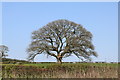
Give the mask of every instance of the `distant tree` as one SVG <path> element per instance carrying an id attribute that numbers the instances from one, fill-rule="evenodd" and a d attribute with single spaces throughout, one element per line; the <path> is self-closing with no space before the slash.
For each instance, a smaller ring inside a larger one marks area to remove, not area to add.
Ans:
<path id="1" fill-rule="evenodd" d="M 0 45 L 0 58 L 4 58 L 9 55 L 5 54 L 6 53 L 9 51 L 8 47 L 4 45 Z"/>
<path id="2" fill-rule="evenodd" d="M 91 58 L 90 56 L 92 55 L 97 57 L 97 53 L 94 51 L 94 47 L 91 41 L 92 41 L 92 34 L 84 28 L 79 24 L 75 23 L 71 21 L 60 19 L 62 20 L 57 20 L 50 23 L 49 23 L 38 30 L 33 32 L 32 35 L 32 41 L 27 50 L 29 54 L 28 58 L 29 60 L 33 60 L 36 55 L 41 54 L 43 53 L 49 55 L 47 56 L 52 56 L 56 58 L 58 63 L 62 63 L 62 60 L 63 58 L 71 56 L 73 54 L 77 56 L 77 57 L 83 61 L 84 60 L 91 60 Z"/>

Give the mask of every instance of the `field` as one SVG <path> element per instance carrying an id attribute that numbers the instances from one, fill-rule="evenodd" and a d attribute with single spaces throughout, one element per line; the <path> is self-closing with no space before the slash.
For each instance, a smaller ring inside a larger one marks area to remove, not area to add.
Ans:
<path id="1" fill-rule="evenodd" d="M 5 78 L 118 78 L 118 64 L 116 63 L 62 63 L 64 64 L 50 63 L 25 63 L 21 64 L 2 64 L 2 77 Z"/>

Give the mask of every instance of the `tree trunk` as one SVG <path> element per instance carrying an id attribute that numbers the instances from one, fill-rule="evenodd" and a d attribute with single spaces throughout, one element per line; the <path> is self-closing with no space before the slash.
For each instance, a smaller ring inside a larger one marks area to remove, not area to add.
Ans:
<path id="1" fill-rule="evenodd" d="M 57 62 L 58 64 L 62 64 L 62 58 L 57 58 Z"/>

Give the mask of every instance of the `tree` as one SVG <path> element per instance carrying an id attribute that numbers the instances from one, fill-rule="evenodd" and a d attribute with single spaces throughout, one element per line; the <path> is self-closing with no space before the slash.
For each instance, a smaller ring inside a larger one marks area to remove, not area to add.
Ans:
<path id="1" fill-rule="evenodd" d="M 37 30 L 32 33 L 32 41 L 27 50 L 29 54 L 28 58 L 29 60 L 33 60 L 34 59 L 36 55 L 41 54 L 43 53 L 49 55 L 47 56 L 52 56 L 56 58 L 58 63 L 61 63 L 63 58 L 68 57 L 74 54 L 75 55 L 80 59 L 83 60 L 91 60 L 91 57 L 92 55 L 97 57 L 97 53 L 94 51 L 94 47 L 92 43 L 92 34 L 84 28 L 79 24 L 75 23 L 74 22 L 62 19 L 61 20 L 57 20 L 50 23 L 49 23 L 38 30 Z"/>
<path id="2" fill-rule="evenodd" d="M 2 57 L 6 58 L 5 57 L 9 55 L 5 54 L 6 53 L 9 51 L 8 47 L 4 45 L 0 45 L 0 58 L 4 58 Z"/>

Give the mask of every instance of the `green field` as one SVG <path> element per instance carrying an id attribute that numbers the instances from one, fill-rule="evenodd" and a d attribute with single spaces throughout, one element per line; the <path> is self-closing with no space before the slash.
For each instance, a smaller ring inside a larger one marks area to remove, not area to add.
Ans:
<path id="1" fill-rule="evenodd" d="M 116 63 L 65 63 L 61 64 L 53 63 L 41 63 L 37 64 L 33 63 L 26 64 L 22 63 L 24 64 L 2 64 L 2 77 L 5 78 L 117 78 L 118 76 L 118 64 Z"/>

